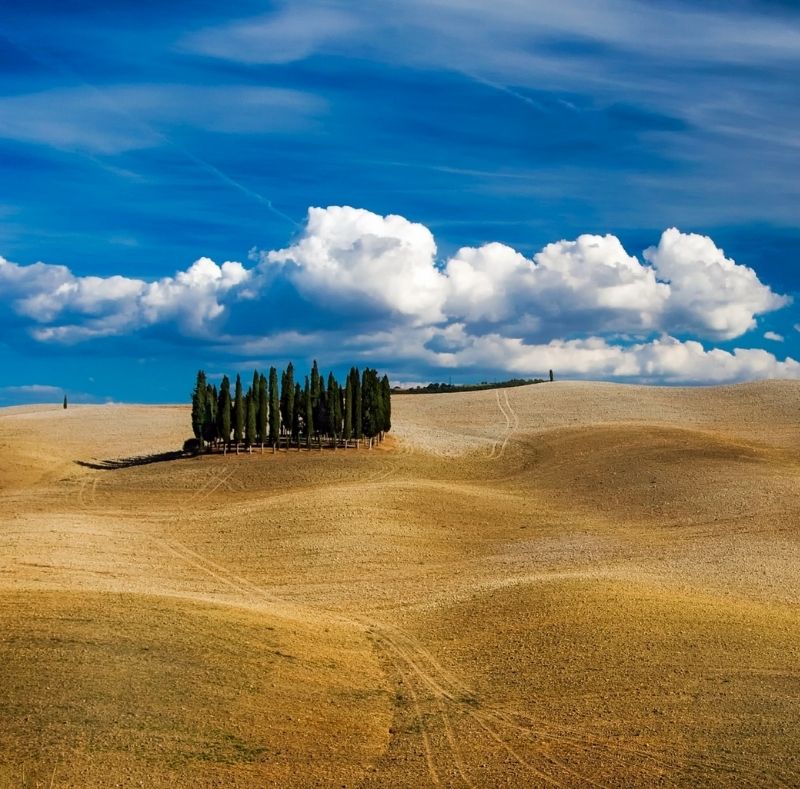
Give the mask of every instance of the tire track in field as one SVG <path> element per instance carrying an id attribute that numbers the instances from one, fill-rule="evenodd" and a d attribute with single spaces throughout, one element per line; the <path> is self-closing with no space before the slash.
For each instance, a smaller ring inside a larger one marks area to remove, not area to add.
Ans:
<path id="1" fill-rule="evenodd" d="M 523 712 L 478 704 L 470 689 L 451 673 L 441 667 L 434 657 L 412 637 L 397 627 L 370 623 L 397 652 L 417 675 L 429 694 L 433 694 L 464 712 L 517 762 L 546 783 L 560 786 L 562 773 L 570 777 L 564 778 L 570 786 L 577 780 L 581 785 L 604 786 L 602 782 L 580 773 L 542 747 L 544 739 L 563 751 L 579 751 L 590 756 L 603 752 L 605 758 L 617 761 L 627 770 L 636 769 L 654 783 L 664 779 L 664 771 L 679 771 L 686 768 L 706 770 L 710 767 L 736 777 L 740 785 L 758 786 L 759 775 L 740 765 L 723 760 L 685 756 L 676 760 L 663 751 L 641 749 L 587 733 L 575 727 L 563 726 L 535 718 Z M 504 729 L 528 740 L 539 758 L 548 763 L 548 767 L 534 767 L 514 746 L 503 733 Z"/>
<path id="2" fill-rule="evenodd" d="M 83 477 L 77 489 L 77 499 L 80 510 L 87 511 L 97 506 L 97 490 L 99 478 L 97 474 Z"/>
<path id="3" fill-rule="evenodd" d="M 468 786 L 474 786 L 463 761 L 462 744 L 456 736 L 451 723 L 448 708 L 458 713 L 487 734 L 515 761 L 524 769 L 544 783 L 558 787 L 563 786 L 562 782 L 534 766 L 509 743 L 507 739 L 500 734 L 480 717 L 467 701 L 459 698 L 459 694 L 442 687 L 421 658 L 422 651 L 415 641 L 405 634 L 398 638 L 399 629 L 385 625 L 372 624 L 372 628 L 379 634 L 380 639 L 404 664 L 420 684 L 423 691 L 438 709 L 438 716 L 448 747 L 449 755 L 462 781 Z M 391 661 L 397 667 L 397 661 Z"/>
<path id="4" fill-rule="evenodd" d="M 491 451 L 487 457 L 490 460 L 495 460 L 501 456 L 498 453 L 498 447 L 503 441 L 511 427 L 511 417 L 506 411 L 501 401 L 499 389 L 495 389 L 496 403 L 504 418 L 506 423 L 505 427 L 501 435 L 493 442 Z"/>
<path id="5" fill-rule="evenodd" d="M 518 416 L 511 406 L 508 396 L 508 391 L 504 388 L 503 395 L 507 412 L 507 418 L 509 421 L 509 426 L 497 456 L 497 460 L 504 455 L 509 439 L 518 431 L 519 425 L 519 418 Z M 498 393 L 498 403 L 501 401 Z M 511 424 L 511 420 L 513 420 L 513 425 Z"/>
<path id="6" fill-rule="evenodd" d="M 604 787 L 602 783 L 578 772 L 551 754 L 542 744 L 543 739 L 563 750 L 581 751 L 592 756 L 601 751 L 607 759 L 618 761 L 629 770 L 635 769 L 655 782 L 664 778 L 664 769 L 672 771 L 688 767 L 715 767 L 743 779 L 741 768 L 724 762 L 687 758 L 675 762 L 662 752 L 642 750 L 587 734 L 579 730 L 539 720 L 523 712 L 480 705 L 467 686 L 439 663 L 418 641 L 400 628 L 365 618 L 353 618 L 333 612 L 286 601 L 189 547 L 177 539 L 151 535 L 151 540 L 163 550 L 212 578 L 225 587 L 246 599 L 256 598 L 273 606 L 276 615 L 332 621 L 374 633 L 373 643 L 379 647 L 409 693 L 422 740 L 426 768 L 430 781 L 437 785 L 441 783 L 442 758 L 450 760 L 465 786 L 474 786 L 464 761 L 462 749 L 465 745 L 452 725 L 451 712 L 470 720 L 536 780 L 556 787 L 576 784 Z M 542 764 L 535 767 L 508 737 L 509 731 L 526 740 Z M 446 748 L 438 752 L 433 745 L 434 724 L 441 729 Z M 436 707 L 432 715 L 424 710 L 426 703 Z M 208 489 L 216 490 L 222 482 L 218 481 Z"/>

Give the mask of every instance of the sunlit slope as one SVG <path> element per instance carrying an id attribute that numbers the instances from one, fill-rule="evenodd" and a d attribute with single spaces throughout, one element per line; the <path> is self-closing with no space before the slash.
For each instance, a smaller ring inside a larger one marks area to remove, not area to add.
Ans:
<path id="1" fill-rule="evenodd" d="M 772 382 L 718 388 L 674 389 L 558 382 L 507 390 L 393 398 L 393 434 L 378 448 L 173 458 L 189 431 L 189 407 L 95 406 L 0 409 L 0 660 L 7 669 L 0 690 L 0 784 L 71 786 L 143 785 L 184 786 L 344 785 L 349 786 L 756 785 L 793 783 L 798 773 L 796 712 L 800 703 L 800 624 L 800 383 Z M 106 468 L 104 460 L 140 459 Z"/>
<path id="2" fill-rule="evenodd" d="M 584 382 L 559 382 L 504 389 L 441 395 L 405 395 L 392 398 L 395 434 L 431 451 L 452 455 L 467 451 L 498 451 L 493 442 L 512 440 L 520 435 L 533 434 L 560 428 L 598 425 L 641 424 L 710 430 L 755 441 L 796 448 L 800 440 L 800 383 L 792 381 L 771 381 L 720 387 L 671 388 Z"/>

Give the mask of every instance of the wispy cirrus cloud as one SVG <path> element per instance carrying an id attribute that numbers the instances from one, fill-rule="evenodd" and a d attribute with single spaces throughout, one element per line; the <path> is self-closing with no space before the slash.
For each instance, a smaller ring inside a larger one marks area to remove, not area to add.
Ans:
<path id="1" fill-rule="evenodd" d="M 195 127 L 211 133 L 230 134 L 251 134 L 294 131 L 306 128 L 325 110 L 324 101 L 312 95 L 291 89 L 235 85 L 200 86 L 196 85 L 140 84 L 136 85 L 89 86 L 58 88 L 10 96 L 0 96 L 0 138 L 48 145 L 56 148 L 108 155 L 169 144 L 165 135 L 177 127 Z"/>
<path id="2" fill-rule="evenodd" d="M 221 25 L 202 29 L 186 34 L 179 43 L 180 48 L 198 54 L 256 64 L 288 63 L 305 58 L 323 47 L 355 36 L 366 28 L 364 11 L 315 3 L 313 7 L 297 4 L 287 4 L 273 13 L 227 22 Z"/>

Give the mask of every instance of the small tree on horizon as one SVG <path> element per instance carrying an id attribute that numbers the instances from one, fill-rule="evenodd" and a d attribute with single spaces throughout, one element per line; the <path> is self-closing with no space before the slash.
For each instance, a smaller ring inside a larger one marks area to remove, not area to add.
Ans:
<path id="1" fill-rule="evenodd" d="M 67 395 L 65 393 L 63 401 L 63 409 L 65 409 L 65 411 L 68 407 Z"/>

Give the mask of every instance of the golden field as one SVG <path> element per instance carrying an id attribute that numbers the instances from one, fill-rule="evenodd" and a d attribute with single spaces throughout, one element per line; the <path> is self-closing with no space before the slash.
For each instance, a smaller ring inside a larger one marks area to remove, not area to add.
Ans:
<path id="1" fill-rule="evenodd" d="M 36 406 L 0 409 L 0 787 L 503 786 L 791 786 L 800 781 L 800 383 L 778 382 L 686 389 L 559 382 L 474 393 L 393 397 L 393 434 L 377 449 L 202 456 L 105 469 L 102 461 L 175 451 L 190 434 L 188 406 Z"/>

